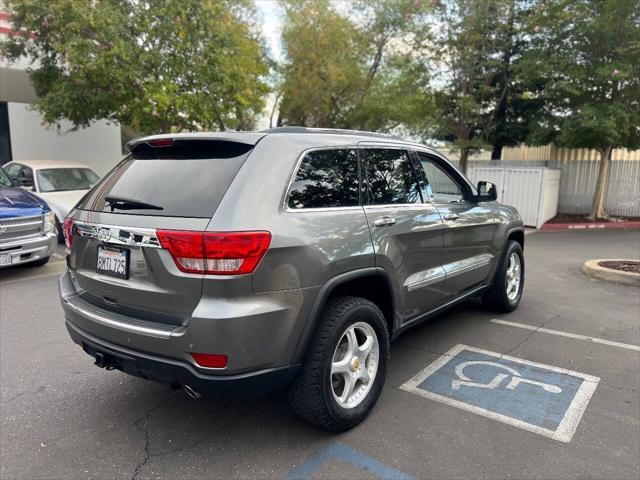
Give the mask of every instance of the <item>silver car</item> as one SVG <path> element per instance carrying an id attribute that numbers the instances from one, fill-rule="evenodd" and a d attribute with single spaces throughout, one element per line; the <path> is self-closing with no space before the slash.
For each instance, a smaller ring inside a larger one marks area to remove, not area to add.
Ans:
<path id="1" fill-rule="evenodd" d="M 387 136 L 349 131 L 286 128 L 250 133 L 211 133 L 165 135 L 142 138 L 129 144 L 130 154 L 97 184 L 64 221 L 69 268 L 60 280 L 60 293 L 70 337 L 102 366 L 185 389 L 191 395 L 256 396 L 287 388 L 292 407 L 301 417 L 330 431 L 352 428 L 368 415 L 382 391 L 388 367 L 390 342 L 407 329 L 468 298 L 481 296 L 489 307 L 507 312 L 517 307 L 524 289 L 523 224 L 514 208 L 497 204 L 495 186 L 485 181 L 474 187 L 441 155 L 428 147 Z"/>

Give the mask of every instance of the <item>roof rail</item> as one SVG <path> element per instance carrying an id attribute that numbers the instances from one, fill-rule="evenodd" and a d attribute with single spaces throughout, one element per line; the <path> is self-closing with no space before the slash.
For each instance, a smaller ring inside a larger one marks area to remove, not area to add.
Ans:
<path id="1" fill-rule="evenodd" d="M 289 133 L 312 134 L 328 134 L 351 135 L 357 135 L 398 140 L 404 141 L 401 137 L 394 135 L 365 131 L 343 129 L 323 128 L 315 128 L 296 126 L 286 126 L 284 127 L 279 127 L 262 130 L 258 133 Z"/>

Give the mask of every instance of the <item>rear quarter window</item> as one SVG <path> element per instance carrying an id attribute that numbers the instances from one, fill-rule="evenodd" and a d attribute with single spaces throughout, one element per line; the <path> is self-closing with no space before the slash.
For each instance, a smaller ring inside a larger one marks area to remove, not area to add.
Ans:
<path id="1" fill-rule="evenodd" d="M 171 148 L 151 148 L 147 146 L 137 148 L 108 174 L 82 199 L 77 208 L 82 210 L 112 212 L 121 214 L 178 217 L 211 218 L 229 186 L 254 146 L 224 141 L 179 141 Z M 108 197 L 132 200 L 140 204 L 123 208 L 108 201 Z M 144 204 L 152 205 L 159 208 L 144 208 Z"/>
<path id="2" fill-rule="evenodd" d="M 287 204 L 290 209 L 327 208 L 358 206 L 360 200 L 357 149 L 324 149 L 310 152 L 305 155 L 301 162 L 290 189 Z"/>

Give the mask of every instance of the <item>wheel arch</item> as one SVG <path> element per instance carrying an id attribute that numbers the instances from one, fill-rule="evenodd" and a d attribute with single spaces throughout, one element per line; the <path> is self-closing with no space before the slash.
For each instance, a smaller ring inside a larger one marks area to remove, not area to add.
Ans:
<path id="1" fill-rule="evenodd" d="M 507 239 L 504 246 L 511 240 L 518 242 L 524 251 L 525 240 L 524 229 L 519 227 L 509 230 L 508 234 Z"/>
<path id="2" fill-rule="evenodd" d="M 302 364 L 312 337 L 325 306 L 329 300 L 337 295 L 350 295 L 365 298 L 376 304 L 381 310 L 385 318 L 391 339 L 394 332 L 396 323 L 395 302 L 391 281 L 386 271 L 377 267 L 370 267 L 343 273 L 333 277 L 322 286 L 315 299 L 310 311 L 293 359 L 295 364 Z"/>

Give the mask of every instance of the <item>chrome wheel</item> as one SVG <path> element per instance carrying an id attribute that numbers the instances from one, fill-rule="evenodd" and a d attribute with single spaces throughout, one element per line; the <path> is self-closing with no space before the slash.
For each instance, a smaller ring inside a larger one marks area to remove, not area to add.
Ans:
<path id="1" fill-rule="evenodd" d="M 522 270 L 520 257 L 516 252 L 510 254 L 506 275 L 506 290 L 507 298 L 511 301 L 515 300 L 519 294 L 520 288 Z"/>
<path id="2" fill-rule="evenodd" d="M 348 327 L 341 337 L 333 356 L 332 361 L 330 378 L 333 394 L 336 401 L 341 407 L 348 409 L 354 408 L 364 400 L 370 391 L 375 379 L 379 363 L 379 345 L 377 336 L 374 330 L 368 323 L 358 322 Z"/>

